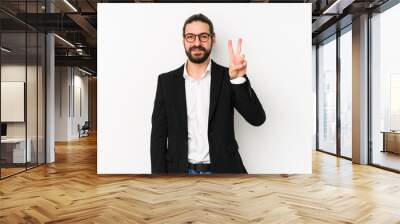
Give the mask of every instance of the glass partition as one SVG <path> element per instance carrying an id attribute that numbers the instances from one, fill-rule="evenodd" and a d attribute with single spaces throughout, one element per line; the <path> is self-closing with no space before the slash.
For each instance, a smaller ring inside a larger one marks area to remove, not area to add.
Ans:
<path id="1" fill-rule="evenodd" d="M 26 86 L 27 70 L 26 59 L 27 54 L 26 41 L 26 32 L 12 33 L 3 33 L 1 35 L 1 45 L 2 49 L 1 64 L 1 104 L 0 108 L 1 114 L 1 124 L 2 128 L 1 147 L 0 145 L 2 166 L 1 175 L 4 177 L 26 170 L 26 162 L 31 162 L 32 150 L 27 150 L 26 131 L 26 96 L 27 84 Z"/>
<path id="2" fill-rule="evenodd" d="M 318 48 L 318 117 L 318 149 L 327 152 L 336 154 L 336 84 L 336 37 L 334 36 L 324 43 L 320 44 Z"/>
<path id="3" fill-rule="evenodd" d="M 26 106 L 27 114 L 27 150 L 30 151 L 30 159 L 27 164 L 27 168 L 33 167 L 37 165 L 37 159 L 38 155 L 37 151 L 38 147 L 37 140 L 38 124 L 37 126 L 38 118 L 38 100 L 37 102 L 38 94 L 38 90 L 37 86 L 38 82 L 38 47 L 37 49 L 38 36 L 36 32 L 28 32 L 27 35 L 27 84 L 27 97 L 26 101 L 27 107 Z"/>
<path id="4" fill-rule="evenodd" d="M 46 149 L 45 140 L 45 105 L 46 93 L 45 89 L 46 87 L 45 80 L 46 82 L 45 75 L 46 56 L 45 47 L 46 43 L 45 34 L 41 33 L 38 33 L 38 59 L 37 70 L 38 74 L 37 77 L 37 103 L 38 101 L 37 110 L 37 144 L 38 150 L 37 161 L 39 165 L 45 163 L 46 159 L 46 154 L 45 147 Z"/>
<path id="5" fill-rule="evenodd" d="M 45 65 L 46 56 L 45 47 L 46 43 L 45 34 L 28 24 L 33 21 L 25 23 L 20 20 L 16 19 L 16 17 L 24 16 L 26 12 L 31 13 L 41 13 L 45 12 L 45 1 L 0 1 L 0 7 L 9 10 L 14 8 L 14 12 L 9 14 L 0 11 L 0 45 L 1 49 L 0 60 L 0 90 L 1 95 L 0 100 L 1 141 L 0 148 L 0 177 L 1 179 L 37 166 L 37 165 L 45 163 Z M 32 19 L 38 18 L 33 16 Z"/>

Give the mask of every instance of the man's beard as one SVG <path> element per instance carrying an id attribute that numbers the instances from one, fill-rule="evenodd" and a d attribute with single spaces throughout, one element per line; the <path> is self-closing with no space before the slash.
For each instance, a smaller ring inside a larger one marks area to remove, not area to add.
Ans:
<path id="1" fill-rule="evenodd" d="M 200 64 L 206 61 L 210 55 L 211 53 L 212 47 L 211 45 L 210 50 L 207 51 L 204 47 L 200 46 L 194 46 L 186 50 L 185 48 L 185 52 L 189 60 L 193 63 Z M 202 57 L 198 57 L 192 56 L 191 51 L 196 49 L 204 52 Z"/>

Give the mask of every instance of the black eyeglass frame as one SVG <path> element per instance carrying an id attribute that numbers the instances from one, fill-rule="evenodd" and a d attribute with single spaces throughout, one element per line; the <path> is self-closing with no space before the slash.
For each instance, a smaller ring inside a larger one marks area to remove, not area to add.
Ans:
<path id="1" fill-rule="evenodd" d="M 213 38 L 213 35 L 209 33 L 202 33 L 198 34 L 189 33 L 185 34 L 183 36 L 186 42 L 187 41 L 188 43 L 192 43 L 196 41 L 196 38 L 198 38 L 200 42 L 206 43 L 204 42 L 206 42 L 212 38 Z M 188 40 L 188 37 L 189 35 L 194 36 L 194 39 L 191 41 Z M 207 39 L 205 40 L 200 37 L 203 35 L 207 35 Z"/>

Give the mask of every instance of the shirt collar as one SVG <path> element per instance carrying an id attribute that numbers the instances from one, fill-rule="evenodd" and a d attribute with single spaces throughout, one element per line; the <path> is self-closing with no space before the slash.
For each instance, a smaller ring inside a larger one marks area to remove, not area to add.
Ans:
<path id="1" fill-rule="evenodd" d="M 211 60 L 209 60 L 209 62 L 204 73 L 205 74 L 202 74 L 201 78 L 203 78 L 208 74 L 210 73 L 211 69 Z M 186 79 L 190 78 L 191 79 L 193 78 L 188 74 L 187 67 L 187 60 L 184 65 L 184 70 L 183 77 Z"/>

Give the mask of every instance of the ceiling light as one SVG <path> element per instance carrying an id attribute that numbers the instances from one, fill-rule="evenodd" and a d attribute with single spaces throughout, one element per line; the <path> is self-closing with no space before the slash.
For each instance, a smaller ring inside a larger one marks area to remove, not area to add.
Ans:
<path id="1" fill-rule="evenodd" d="M 74 48 L 75 48 L 75 45 L 74 45 L 65 39 L 60 36 L 56 34 L 54 34 L 56 37 L 68 45 Z"/>
<path id="2" fill-rule="evenodd" d="M 1 51 L 3 51 L 7 53 L 10 53 L 12 51 L 4 47 L 1 47 Z"/>
<path id="3" fill-rule="evenodd" d="M 92 76 L 92 74 L 87 71 L 82 69 L 78 67 L 78 71 L 79 70 L 84 73 L 89 75 Z"/>
<path id="4" fill-rule="evenodd" d="M 73 11 L 78 12 L 78 10 L 69 2 L 67 1 L 69 0 L 64 0 L 64 1 Z"/>
<path id="5" fill-rule="evenodd" d="M 342 11 L 356 0 L 336 0 L 335 2 L 326 9 L 324 11 L 322 14 L 340 14 L 344 12 Z"/>

